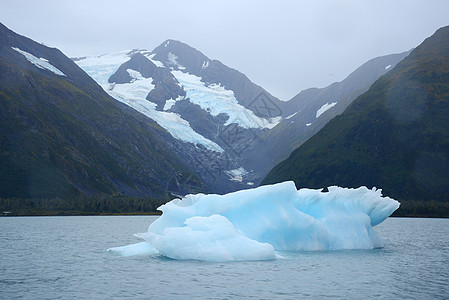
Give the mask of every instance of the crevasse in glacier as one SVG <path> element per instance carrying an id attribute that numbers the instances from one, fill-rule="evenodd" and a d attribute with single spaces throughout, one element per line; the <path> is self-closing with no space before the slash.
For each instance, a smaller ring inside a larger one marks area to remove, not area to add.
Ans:
<path id="1" fill-rule="evenodd" d="M 351 189 L 332 186 L 327 193 L 312 189 L 297 189 L 292 181 L 229 193 L 225 195 L 204 194 L 188 195 L 181 200 L 177 198 L 158 208 L 163 212 L 162 216 L 150 225 L 146 233 L 136 234 L 137 237 L 144 239 L 143 243 L 110 249 L 123 255 L 142 254 L 155 254 L 162 255 L 175 259 L 193 259 L 211 261 L 231 261 L 276 259 L 276 251 L 299 251 L 353 249 L 370 249 L 384 246 L 383 242 L 374 232 L 373 227 L 383 221 L 399 207 L 399 202 L 387 197 L 383 197 L 380 190 L 363 187 Z"/>

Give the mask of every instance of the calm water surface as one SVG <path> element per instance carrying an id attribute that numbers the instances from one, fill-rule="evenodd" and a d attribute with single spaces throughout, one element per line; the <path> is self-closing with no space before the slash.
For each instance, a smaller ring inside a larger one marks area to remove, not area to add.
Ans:
<path id="1" fill-rule="evenodd" d="M 287 258 L 272 261 L 217 263 L 193 261 L 178 261 L 160 257 L 121 257 L 105 250 L 109 248 L 139 242 L 132 233 L 145 232 L 156 217 L 144 216 L 91 217 L 16 217 L 0 218 L 0 299 L 24 298 L 29 299 L 101 299 L 120 298 L 143 299 L 278 299 L 326 298 L 427 299 L 449 299 L 449 219 L 421 219 L 391 218 L 376 227 L 376 231 L 388 243 L 384 249 L 319 252 L 280 253 Z"/>

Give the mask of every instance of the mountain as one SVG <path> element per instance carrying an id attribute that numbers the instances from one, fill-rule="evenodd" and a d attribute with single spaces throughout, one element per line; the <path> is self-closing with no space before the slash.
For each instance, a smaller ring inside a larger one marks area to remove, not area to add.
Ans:
<path id="1" fill-rule="evenodd" d="M 313 88 L 302 91 L 290 100 L 284 103 L 280 106 L 283 112 L 284 118 L 262 138 L 256 148 L 257 153 L 250 153 L 249 157 L 260 159 L 262 155 L 265 162 L 263 174 L 267 174 L 269 170 L 286 158 L 298 147 L 322 128 L 333 118 L 344 111 L 348 105 L 352 103 L 356 98 L 368 90 L 371 85 L 381 76 L 393 69 L 395 65 L 410 53 L 410 51 L 383 56 L 372 59 L 365 63 L 340 82 L 336 82 L 324 88 Z M 254 160 L 254 164 L 259 163 Z"/>
<path id="2" fill-rule="evenodd" d="M 217 193 L 229 192 L 258 185 L 270 169 L 287 156 L 300 144 L 315 133 L 334 116 L 341 112 L 354 99 L 368 89 L 370 85 L 380 76 L 392 69 L 407 53 L 398 54 L 377 58 L 365 64 L 344 80 L 323 89 L 308 89 L 287 102 L 282 102 L 257 85 L 253 83 L 242 73 L 208 57 L 196 49 L 179 41 L 167 40 L 151 51 L 143 49 L 130 50 L 93 57 L 74 58 L 73 60 L 93 78 L 113 97 L 154 120 L 174 137 L 183 143 L 181 147 L 185 162 L 194 169 L 200 169 L 200 177 Z M 317 111 L 323 112 L 318 116 Z"/>
<path id="3" fill-rule="evenodd" d="M 201 177 L 215 192 L 222 193 L 250 187 L 265 175 L 257 168 L 248 169 L 246 151 L 255 145 L 260 137 L 281 120 L 281 109 L 264 110 L 262 106 L 267 103 L 279 107 L 282 102 L 252 82 L 243 74 L 226 66 L 219 61 L 210 59 L 199 51 L 179 41 L 167 40 L 152 51 L 141 49 L 130 50 L 93 57 L 74 58 L 73 60 L 101 85 L 106 92 L 119 101 L 128 105 L 156 122 L 170 133 L 172 137 L 183 143 L 180 149 L 184 160 L 190 167 L 199 171 Z"/>
<path id="4" fill-rule="evenodd" d="M 232 90 L 237 101 L 241 105 L 252 110 L 251 103 L 259 94 L 264 93 L 269 99 L 277 105 L 281 105 L 282 101 L 274 97 L 261 87 L 252 82 L 243 74 L 236 70 L 226 66 L 218 60 L 210 59 L 199 51 L 181 42 L 173 40 L 167 40 L 153 50 L 154 59 L 160 61 L 165 65 L 176 70 L 181 70 L 185 73 L 192 74 L 196 76 L 201 77 L 201 81 L 208 85 L 215 84 L 223 86 L 227 90 Z M 266 117 L 262 112 L 254 111 L 257 116 Z M 278 110 L 269 117 L 275 117 L 281 114 Z"/>
<path id="5" fill-rule="evenodd" d="M 411 214 L 429 213 L 430 207 L 442 211 L 442 203 L 446 203 L 446 215 L 449 196 L 449 126 L 448 117 L 449 107 L 449 26 L 438 30 L 414 50 L 392 70 L 377 80 L 367 92 L 357 98 L 342 114 L 335 117 L 320 131 L 292 153 L 288 158 L 272 169 L 263 181 L 263 185 L 288 180 L 294 180 L 297 186 L 316 188 L 334 185 L 353 187 L 364 185 L 371 187 L 375 186 L 383 189 L 383 193 L 404 203 L 401 211 Z M 422 202 L 427 202 L 427 208 L 422 208 L 421 212 L 416 210 L 418 204 L 422 206 Z"/>
<path id="6" fill-rule="evenodd" d="M 168 199 L 169 184 L 174 185 L 183 193 L 209 190 L 180 156 L 179 141 L 175 139 L 156 123 L 117 101 L 105 93 L 102 88 L 70 59 L 56 49 L 47 47 L 15 33 L 0 24 L 0 198 L 49 198 L 60 197 L 68 200 L 84 196 L 136 196 Z M 180 179 L 189 178 L 188 182 Z"/>

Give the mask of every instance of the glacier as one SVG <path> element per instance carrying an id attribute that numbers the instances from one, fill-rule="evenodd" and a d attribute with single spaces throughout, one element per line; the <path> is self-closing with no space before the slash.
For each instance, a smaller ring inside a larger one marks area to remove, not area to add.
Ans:
<path id="1" fill-rule="evenodd" d="M 111 75 L 115 73 L 122 64 L 130 60 L 130 56 L 128 54 L 132 50 L 126 50 L 122 51 L 93 57 L 85 57 L 75 60 L 75 63 L 80 67 L 101 86 L 108 84 L 108 80 Z"/>
<path id="2" fill-rule="evenodd" d="M 214 262 L 258 260 L 269 260 L 281 258 L 280 251 L 302 251 L 356 249 L 370 249 L 384 247 L 384 242 L 372 228 L 382 222 L 399 208 L 400 203 L 388 197 L 383 197 L 380 189 L 363 187 L 355 188 L 329 187 L 327 193 L 320 189 L 296 189 L 294 182 L 288 181 L 281 183 L 243 190 L 223 195 L 209 194 L 188 195 L 182 199 L 175 199 L 159 207 L 163 214 L 150 225 L 147 232 L 134 235 L 145 241 L 137 244 L 107 249 L 125 256 L 136 255 L 161 255 L 172 259 L 189 260 L 200 260 Z"/>
<path id="3" fill-rule="evenodd" d="M 224 125 L 236 124 L 241 127 L 248 129 L 253 128 L 270 129 L 276 126 L 282 120 L 281 116 L 266 119 L 255 115 L 252 111 L 239 104 L 232 91 L 219 84 L 206 84 L 201 77 L 188 73 L 185 67 L 180 64 L 176 55 L 169 51 L 166 64 L 154 59 L 156 53 L 141 49 L 123 51 L 92 57 L 84 57 L 75 59 L 76 64 L 80 67 L 100 85 L 110 96 L 152 119 L 171 134 L 174 138 L 197 146 L 201 145 L 207 149 L 221 154 L 225 151 L 220 145 L 196 132 L 191 126 L 189 122 L 176 113 L 169 111 L 176 102 L 187 98 L 192 103 L 198 105 L 213 116 L 225 115 L 229 118 Z M 167 99 L 162 111 L 156 110 L 156 104 L 147 100 L 147 96 L 155 87 L 152 78 L 144 78 L 137 70 L 126 69 L 133 80 L 129 83 L 108 83 L 110 76 L 116 72 L 122 64 L 130 60 L 132 54 L 139 52 L 160 68 L 169 68 L 181 87 L 186 91 L 186 97 L 180 96 L 174 99 Z M 202 69 L 208 68 L 209 61 L 203 62 Z"/>
<path id="4" fill-rule="evenodd" d="M 196 145 L 201 145 L 212 151 L 220 153 L 225 152 L 218 144 L 204 137 L 192 129 L 189 122 L 185 120 L 178 114 L 170 112 L 156 110 L 156 104 L 145 99 L 155 86 L 152 78 L 145 78 L 137 71 L 130 69 L 126 70 L 133 80 L 129 83 L 117 84 L 108 82 L 109 77 L 116 72 L 120 65 L 130 60 L 130 50 L 129 50 L 93 57 L 89 57 L 78 59 L 75 62 L 90 76 L 111 96 L 115 99 L 129 106 L 153 120 L 170 133 L 176 139 Z M 160 62 L 152 59 L 154 56 L 147 51 L 139 50 L 145 56 L 159 67 L 164 66 Z M 175 101 L 183 99 L 178 97 Z"/>
<path id="5" fill-rule="evenodd" d="M 191 103 L 199 105 L 203 109 L 208 112 L 213 116 L 217 116 L 221 114 L 228 116 L 228 119 L 224 125 L 227 126 L 233 123 L 245 129 L 253 128 L 257 128 L 261 129 L 266 128 L 271 129 L 281 122 L 282 117 L 275 117 L 268 119 L 256 116 L 253 111 L 250 110 L 238 103 L 232 90 L 228 90 L 220 84 L 207 84 L 203 82 L 201 77 L 185 72 L 177 70 L 170 71 L 173 75 L 184 88 L 186 92 L 186 97 Z"/>

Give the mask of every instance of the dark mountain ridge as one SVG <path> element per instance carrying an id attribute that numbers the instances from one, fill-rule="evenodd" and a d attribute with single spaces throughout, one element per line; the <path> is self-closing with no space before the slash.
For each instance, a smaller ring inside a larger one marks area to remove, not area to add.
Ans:
<path id="1" fill-rule="evenodd" d="M 264 152 L 263 156 L 266 163 L 265 175 L 271 168 L 289 156 L 291 152 L 315 134 L 322 128 L 333 118 L 344 111 L 357 97 L 367 91 L 368 89 L 375 80 L 395 67 L 398 62 L 399 62 L 411 52 L 409 51 L 398 54 L 393 54 L 374 58 L 362 65 L 341 82 L 336 82 L 324 88 L 314 88 L 303 91 L 289 101 L 283 103 L 281 107 L 283 111 L 284 119 L 275 127 L 269 131 L 256 148 L 260 152 Z M 250 157 L 261 159 L 260 153 L 251 153 Z M 318 111 L 328 104 L 328 109 L 318 115 Z"/>
<path id="2" fill-rule="evenodd" d="M 192 179 L 189 183 L 198 185 L 181 187 L 185 191 L 208 190 L 199 178 L 187 167 L 176 153 L 177 142 L 153 121 L 141 115 L 107 95 L 95 82 L 72 61 L 56 49 L 49 48 L 17 34 L 0 24 L 0 182 L 0 198 L 49 198 L 56 197 L 71 198 L 86 195 L 99 196 L 129 195 L 168 199 L 167 184 L 174 174 L 182 174 Z M 35 57 L 38 61 L 46 62 L 60 70 L 65 75 L 58 75 L 47 69 L 38 67 L 27 59 L 25 55 L 12 48 L 19 49 Z"/>
<path id="3" fill-rule="evenodd" d="M 414 50 L 392 70 L 376 81 L 367 92 L 357 98 L 343 113 L 332 120 L 320 131 L 292 153 L 289 157 L 274 168 L 262 182 L 266 184 L 287 180 L 294 180 L 297 186 L 317 188 L 332 185 L 355 187 L 362 185 L 382 188 L 384 193 L 404 203 L 404 210 L 413 215 L 412 201 L 429 203 L 433 201 L 447 203 L 449 195 L 449 123 L 447 118 L 449 111 L 449 26 L 439 29 Z"/>

